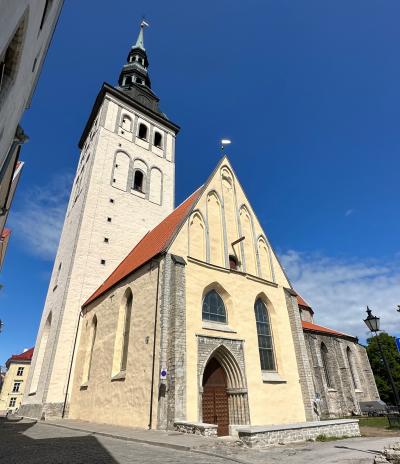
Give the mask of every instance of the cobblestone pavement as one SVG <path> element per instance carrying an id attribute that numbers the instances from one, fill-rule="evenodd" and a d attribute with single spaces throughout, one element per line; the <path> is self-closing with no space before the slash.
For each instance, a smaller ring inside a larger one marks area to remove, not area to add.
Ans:
<path id="1" fill-rule="evenodd" d="M 94 436 L 88 433 L 47 426 L 41 423 L 36 424 L 24 422 L 12 422 L 0 421 L 0 464 L 7 464 L 137 464 L 211 464 L 232 464 L 232 461 L 189 451 L 181 451 L 138 443 L 131 442 L 109 437 Z"/>
<path id="2" fill-rule="evenodd" d="M 201 445 L 196 447 L 196 451 L 183 451 L 110 437 L 97 435 L 84 431 L 79 431 L 53 426 L 46 423 L 36 423 L 26 421 L 14 422 L 0 421 L 0 464 L 137 464 L 230 464 L 237 462 L 248 464 L 372 464 L 374 458 L 385 446 L 400 441 L 400 437 L 358 438 L 341 440 L 323 443 L 307 443 L 279 446 L 263 450 L 250 449 L 239 445 L 232 439 L 209 440 L 209 445 L 200 440 Z M 188 444 L 194 442 L 188 437 Z"/>

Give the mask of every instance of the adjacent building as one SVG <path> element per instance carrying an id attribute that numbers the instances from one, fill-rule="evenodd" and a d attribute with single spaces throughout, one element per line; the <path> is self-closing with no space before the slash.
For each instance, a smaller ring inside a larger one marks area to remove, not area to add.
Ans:
<path id="1" fill-rule="evenodd" d="M 359 344 L 357 337 L 315 324 L 313 319 L 314 313 L 312 309 L 304 299 L 298 295 L 297 299 L 301 316 L 305 340 L 313 377 L 317 410 L 322 419 L 355 415 L 361 414 L 361 407 L 364 402 L 376 401 L 380 399 L 365 347 Z"/>
<path id="2" fill-rule="evenodd" d="M 9 412 L 15 412 L 20 407 L 25 389 L 34 348 L 32 348 L 17 355 L 13 355 L 7 360 L 6 365 L 7 370 L 4 377 L 2 387 L 0 393 L 0 414 L 5 414 Z"/>
<path id="3" fill-rule="evenodd" d="M 25 110 L 29 107 L 52 36 L 63 4 L 63 0 L 20 0 L 16 1 L 0 0 L 0 147 L 0 236 L 3 231 L 23 165 L 19 160 L 21 145 L 28 139 L 19 124 Z"/>

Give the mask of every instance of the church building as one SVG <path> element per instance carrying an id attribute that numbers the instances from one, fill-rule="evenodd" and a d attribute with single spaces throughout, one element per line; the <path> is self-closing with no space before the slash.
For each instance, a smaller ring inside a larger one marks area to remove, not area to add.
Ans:
<path id="1" fill-rule="evenodd" d="M 309 306 L 300 302 L 249 201 L 227 156 L 221 157 L 210 177 L 174 210 L 175 138 L 180 128 L 159 109 L 159 99 L 151 89 L 143 33 L 146 22 L 142 23 L 137 41 L 129 53 L 116 87 L 103 83 L 80 141 L 81 154 L 43 313 L 29 381 L 20 414 L 29 417 L 64 417 L 111 424 L 149 428 L 188 430 L 213 424 L 218 435 L 227 435 L 249 425 L 285 424 L 319 420 L 321 413 L 316 392 L 323 393 L 316 380 L 316 366 L 308 336 L 312 331 L 302 314 Z M 327 417 L 337 410 L 328 407 Z"/>

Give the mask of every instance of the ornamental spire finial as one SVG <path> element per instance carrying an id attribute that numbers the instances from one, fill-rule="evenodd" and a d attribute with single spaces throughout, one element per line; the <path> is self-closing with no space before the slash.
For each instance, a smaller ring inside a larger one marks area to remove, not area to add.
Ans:
<path id="1" fill-rule="evenodd" d="M 140 29 L 138 37 L 134 48 L 139 48 L 143 50 L 145 50 L 144 45 L 144 29 L 145 27 L 149 27 L 149 24 L 143 19 L 140 25 Z"/>

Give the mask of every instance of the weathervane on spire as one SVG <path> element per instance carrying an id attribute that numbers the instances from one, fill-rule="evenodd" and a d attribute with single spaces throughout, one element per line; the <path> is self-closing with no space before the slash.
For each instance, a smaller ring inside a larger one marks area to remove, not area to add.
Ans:
<path id="1" fill-rule="evenodd" d="M 135 47 L 145 50 L 144 45 L 144 29 L 145 27 L 149 27 L 149 23 L 143 18 L 140 24 L 140 31 L 136 42 Z"/>

